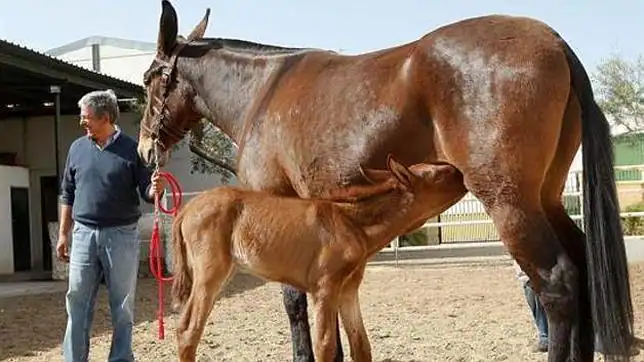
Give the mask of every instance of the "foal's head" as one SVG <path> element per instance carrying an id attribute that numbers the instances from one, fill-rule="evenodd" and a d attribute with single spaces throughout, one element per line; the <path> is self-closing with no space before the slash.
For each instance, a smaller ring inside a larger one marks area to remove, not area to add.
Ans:
<path id="1" fill-rule="evenodd" d="M 467 191 L 464 186 L 462 173 L 450 163 L 437 161 L 430 163 L 421 163 L 406 167 L 389 155 L 387 159 L 387 170 L 361 169 L 364 178 L 377 188 L 385 187 L 400 192 L 402 198 L 409 201 L 407 206 L 409 215 L 414 218 L 414 222 L 423 221 L 442 212 L 463 196 Z"/>

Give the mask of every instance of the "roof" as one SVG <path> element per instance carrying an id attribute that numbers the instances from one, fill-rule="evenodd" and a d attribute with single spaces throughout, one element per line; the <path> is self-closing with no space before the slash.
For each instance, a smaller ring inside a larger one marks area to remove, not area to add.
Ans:
<path id="1" fill-rule="evenodd" d="M 43 53 L 0 39 L 0 118 L 49 114 L 54 114 L 54 108 L 43 104 L 54 101 L 54 96 L 50 91 L 50 86 L 61 86 L 61 114 L 73 113 L 78 113 L 77 101 L 84 94 L 95 89 L 113 89 L 119 98 L 140 98 L 144 93 L 144 89 L 139 85 L 90 70 L 64 61 Z"/>
<path id="2" fill-rule="evenodd" d="M 46 51 L 46 53 L 52 56 L 58 56 L 93 45 L 106 45 L 128 49 L 134 49 L 142 51 L 156 51 L 157 47 L 155 43 L 142 41 L 125 39 L 113 37 L 95 36 L 91 36 Z"/>

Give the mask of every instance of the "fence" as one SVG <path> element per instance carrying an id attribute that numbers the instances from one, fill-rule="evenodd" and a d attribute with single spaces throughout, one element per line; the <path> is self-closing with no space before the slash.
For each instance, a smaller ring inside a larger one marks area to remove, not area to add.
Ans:
<path id="1" fill-rule="evenodd" d="M 413 233 L 402 236 L 398 242 L 402 246 L 436 245 L 438 244 L 498 241 L 499 237 L 491 218 L 487 215 L 481 202 L 469 192 L 463 199 Z M 564 205 L 568 213 L 581 227 L 582 197 L 582 181 L 580 172 L 570 172 L 564 187 L 563 197 Z"/>
<path id="2" fill-rule="evenodd" d="M 489 216 L 485 213 L 482 203 L 469 192 L 463 199 L 435 218 L 429 221 L 419 229 L 411 233 L 395 239 L 388 247 L 395 249 L 431 245 L 495 241 L 499 240 L 498 233 Z M 621 208 L 620 216 L 624 222 L 625 235 L 644 235 L 644 164 L 628 166 L 615 166 L 618 196 Z M 580 171 L 576 171 L 569 174 L 563 193 L 564 206 L 571 217 L 582 229 L 583 208 L 582 180 Z M 183 193 L 184 203 L 200 192 Z M 167 196 L 162 201 L 167 204 Z"/>

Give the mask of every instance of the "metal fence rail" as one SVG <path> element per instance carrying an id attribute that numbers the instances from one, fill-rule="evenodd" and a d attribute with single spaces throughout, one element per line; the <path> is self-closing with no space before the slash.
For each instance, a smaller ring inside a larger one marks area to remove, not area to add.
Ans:
<path id="1" fill-rule="evenodd" d="M 469 192 L 463 199 L 435 218 L 429 221 L 413 233 L 396 238 L 388 247 L 396 249 L 400 247 L 410 248 L 420 246 L 455 243 L 464 243 L 494 241 L 498 241 L 499 237 L 491 218 L 485 213 L 482 203 Z M 617 188 L 620 199 L 636 205 L 644 200 L 644 179 L 643 175 L 644 165 L 635 165 L 631 166 L 614 166 L 618 176 Z M 583 229 L 583 200 L 581 172 L 576 171 L 569 174 L 562 196 L 566 210 L 573 220 Z M 623 207 L 620 215 L 623 219 L 644 217 L 644 202 L 640 210 L 628 210 Z M 184 202 L 201 192 L 188 192 L 183 194 Z M 167 195 L 162 200 L 167 207 L 168 200 Z M 641 228 L 644 229 L 644 221 Z"/>

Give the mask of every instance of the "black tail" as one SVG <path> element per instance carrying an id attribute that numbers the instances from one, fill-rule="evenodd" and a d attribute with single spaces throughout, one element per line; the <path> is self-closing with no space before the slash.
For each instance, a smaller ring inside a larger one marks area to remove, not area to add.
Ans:
<path id="1" fill-rule="evenodd" d="M 562 39 L 571 73 L 573 91 L 577 94 L 581 107 L 582 129 L 583 182 L 584 208 L 584 226 L 587 237 L 586 256 L 592 318 L 594 330 L 603 353 L 628 360 L 630 349 L 634 341 L 633 330 L 633 313 L 627 259 L 619 211 L 615 182 L 613 151 L 609 124 L 604 114 L 595 101 L 589 77 L 579 59 L 566 42 Z"/>

